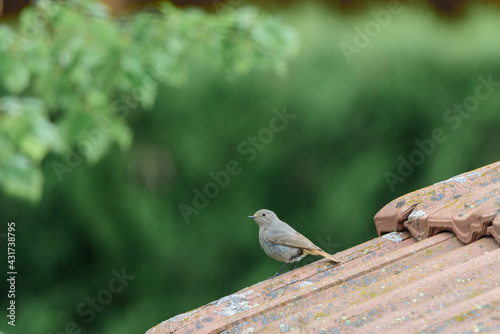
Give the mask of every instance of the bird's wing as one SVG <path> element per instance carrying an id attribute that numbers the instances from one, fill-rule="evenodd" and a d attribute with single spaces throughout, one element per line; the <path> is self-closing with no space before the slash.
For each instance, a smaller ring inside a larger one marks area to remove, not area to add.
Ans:
<path id="1" fill-rule="evenodd" d="M 305 237 L 296 231 L 286 223 L 282 222 L 277 227 L 269 227 L 264 233 L 264 238 L 271 243 L 299 248 L 317 250 L 322 250 Z"/>

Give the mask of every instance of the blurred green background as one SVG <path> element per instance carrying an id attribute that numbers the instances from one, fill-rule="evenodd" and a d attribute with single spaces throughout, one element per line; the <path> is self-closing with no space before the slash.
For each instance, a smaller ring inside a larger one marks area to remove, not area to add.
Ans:
<path id="1" fill-rule="evenodd" d="M 459 16 L 438 15 L 428 7 L 404 2 L 393 8 L 383 2 L 345 13 L 318 3 L 296 4 L 281 8 L 278 4 L 265 9 L 247 8 L 248 2 L 231 2 L 222 12 L 214 8 L 208 13 L 168 7 L 162 12 L 176 12 L 172 26 L 161 26 L 161 16 L 114 21 L 94 8 L 72 8 L 72 12 L 55 16 L 58 21 L 41 28 L 48 37 L 24 45 L 25 60 L 3 41 L 0 47 L 0 182 L 1 262 L 7 263 L 7 222 L 16 222 L 16 328 L 9 326 L 4 315 L 0 329 L 7 333 L 62 333 L 80 329 L 82 333 L 140 333 L 177 314 L 186 312 L 263 280 L 275 273 L 281 264 L 267 257 L 259 246 L 257 224 L 245 218 L 261 208 L 268 208 L 331 254 L 377 237 L 372 218 L 383 205 L 403 194 L 498 160 L 500 155 L 500 13 L 497 7 L 477 4 L 466 7 Z M 107 298 L 110 280 L 124 270 L 130 277 L 125 286 L 92 311 L 88 298 Z M 70 24 L 83 35 L 53 38 L 64 24 Z M 143 66 L 152 66 L 163 61 L 166 76 L 150 74 Z M 81 152 L 82 162 L 68 162 L 68 152 Z M 230 161 L 238 165 L 237 172 L 225 174 Z M 167 49 L 156 48 L 162 37 L 170 43 Z M 69 71 L 64 52 L 53 53 L 57 49 L 71 53 Z M 8 306 L 7 293 L 1 292 L 2 309 Z M 213 172 L 218 175 L 224 187 L 214 186 Z M 433 141 L 435 129 L 441 129 L 440 142 Z M 201 29 L 209 32 L 201 37 L 189 34 Z M 101 128 L 98 116 L 112 121 Z M 205 201 L 195 194 L 209 190 Z M 277 113 L 291 118 L 275 121 Z M 146 97 L 143 87 L 154 87 Z"/>

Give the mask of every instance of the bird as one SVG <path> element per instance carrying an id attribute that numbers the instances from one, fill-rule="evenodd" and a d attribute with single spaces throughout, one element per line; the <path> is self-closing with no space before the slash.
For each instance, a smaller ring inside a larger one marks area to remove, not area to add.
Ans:
<path id="1" fill-rule="evenodd" d="M 272 278 L 278 276 L 286 265 L 291 262 L 293 263 L 290 271 L 294 269 L 295 264 L 307 255 L 319 255 L 336 263 L 340 263 L 340 261 L 317 246 L 286 223 L 280 220 L 272 210 L 262 209 L 257 211 L 254 215 L 248 217 L 256 222 L 259 227 L 259 241 L 264 251 L 271 257 L 279 261 L 285 262 L 284 264 Z"/>

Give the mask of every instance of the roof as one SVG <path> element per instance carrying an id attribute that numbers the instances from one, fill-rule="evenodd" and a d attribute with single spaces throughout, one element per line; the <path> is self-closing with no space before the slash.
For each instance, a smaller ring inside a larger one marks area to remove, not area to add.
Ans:
<path id="1" fill-rule="evenodd" d="M 408 194 L 394 200 L 381 209 L 374 218 L 379 235 L 385 232 L 408 229 L 414 237 L 420 240 L 444 230 L 453 231 L 462 242 L 467 243 L 475 241 L 485 235 L 492 235 L 500 244 L 500 161 L 466 173 L 465 173 Z"/>
<path id="2" fill-rule="evenodd" d="M 447 180 L 389 203 L 376 215 L 378 233 L 397 230 L 336 254 L 343 262 L 337 266 L 321 260 L 274 278 L 259 283 L 194 310 L 167 320 L 150 329 L 146 334 L 184 333 L 380 333 L 487 332 L 500 332 L 500 247 L 493 225 L 498 223 L 498 196 L 489 185 L 488 192 L 479 177 L 488 177 L 491 184 L 498 170 L 499 165 L 477 170 L 482 176 L 469 173 L 454 178 L 465 182 Z M 458 223 L 458 217 L 468 217 L 472 233 Z M 426 213 L 414 219 L 410 215 L 420 210 Z M 438 201 L 429 200 L 429 193 L 442 198 Z M 491 219 L 473 219 L 479 217 L 488 217 L 491 212 L 497 215 Z M 458 236 L 442 229 L 459 230 Z M 424 225 L 428 224 L 428 232 L 421 233 Z M 449 221 L 437 219 L 442 213 Z M 483 201 L 478 202 L 472 194 L 477 194 Z M 476 228 L 479 222 L 487 228 Z M 441 191 L 432 193 L 432 186 Z M 419 235 L 421 241 L 416 241 L 415 234 Z"/>

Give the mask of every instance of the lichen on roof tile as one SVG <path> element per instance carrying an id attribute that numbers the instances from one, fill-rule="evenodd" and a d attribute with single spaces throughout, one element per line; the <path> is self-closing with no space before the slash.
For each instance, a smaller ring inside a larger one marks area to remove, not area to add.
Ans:
<path id="1" fill-rule="evenodd" d="M 304 281 L 300 283 L 299 286 L 301 288 L 314 284 L 313 282 L 309 281 Z"/>
<path id="2" fill-rule="evenodd" d="M 401 236 L 401 233 L 397 232 L 393 232 L 385 234 L 382 237 L 385 239 L 395 242 L 400 242 L 404 240 Z"/>
<path id="3" fill-rule="evenodd" d="M 236 293 L 222 298 L 217 301 L 216 306 L 221 306 L 225 307 L 217 313 L 229 317 L 249 309 L 251 308 L 250 303 L 246 300 L 246 296 L 252 294 L 254 290 L 250 290 L 246 292 L 239 294 Z"/>
<path id="4" fill-rule="evenodd" d="M 462 242 L 470 243 L 486 235 L 492 235 L 500 243 L 500 221 L 498 217 L 500 210 L 500 188 L 494 180 L 500 178 L 500 162 L 496 162 L 473 171 L 465 173 L 408 194 L 394 200 L 381 209 L 374 218 L 377 230 L 380 235 L 387 232 L 400 231 L 407 228 L 417 240 L 422 240 L 445 230 L 454 232 Z"/>

